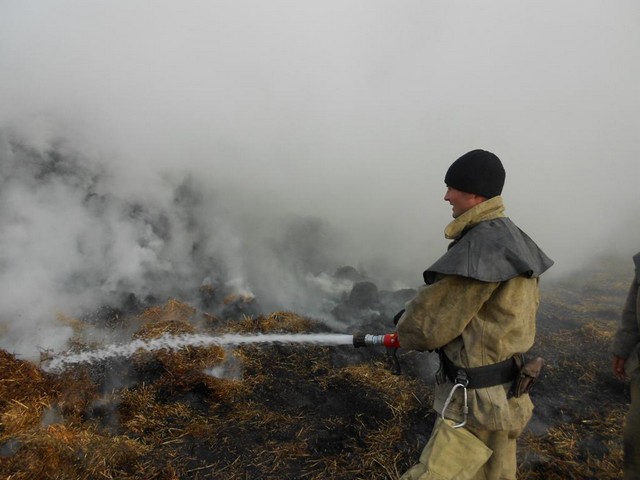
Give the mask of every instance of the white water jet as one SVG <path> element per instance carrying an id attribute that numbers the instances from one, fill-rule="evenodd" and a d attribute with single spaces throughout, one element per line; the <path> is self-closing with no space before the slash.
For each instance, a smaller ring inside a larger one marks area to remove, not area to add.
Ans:
<path id="1" fill-rule="evenodd" d="M 129 357 L 141 350 L 149 352 L 164 350 L 175 351 L 189 346 L 198 347 L 214 345 L 229 346 L 263 343 L 302 343 L 318 345 L 353 345 L 353 336 L 346 334 L 267 334 L 253 335 L 227 334 L 220 336 L 212 336 L 200 334 L 171 335 L 166 334 L 155 339 L 145 340 L 138 339 L 126 344 L 108 346 L 94 350 L 77 352 L 58 355 L 42 363 L 42 370 L 53 373 L 59 373 L 72 364 L 93 363 L 117 357 Z"/>

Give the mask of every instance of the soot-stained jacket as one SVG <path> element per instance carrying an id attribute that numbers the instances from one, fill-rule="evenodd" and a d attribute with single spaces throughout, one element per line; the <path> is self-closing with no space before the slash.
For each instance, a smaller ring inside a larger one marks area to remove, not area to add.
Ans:
<path id="1" fill-rule="evenodd" d="M 401 347 L 423 351 L 439 349 L 455 364 L 462 367 L 479 367 L 503 361 L 519 353 L 527 352 L 533 344 L 536 330 L 536 315 L 539 302 L 538 276 L 554 264 L 529 237 L 505 217 L 503 199 L 498 196 L 481 203 L 453 220 L 445 229 L 445 236 L 453 241 L 447 252 L 424 273 L 425 284 L 407 305 L 405 313 L 398 321 L 397 332 Z M 528 395 L 507 399 L 510 383 L 485 388 L 468 390 L 469 426 L 490 430 L 518 430 L 524 427 L 531 417 L 533 405 Z M 440 414 L 453 384 L 448 379 L 435 387 L 434 409 Z M 462 421 L 462 392 L 459 388 L 446 412 L 446 417 L 456 421 Z"/>
<path id="2" fill-rule="evenodd" d="M 611 350 L 613 354 L 626 359 L 625 368 L 626 373 L 630 375 L 636 372 L 640 366 L 640 292 L 639 288 L 640 280 L 640 252 L 633 257 L 635 268 L 635 274 L 631 284 L 622 315 L 620 327 L 615 334 Z"/>

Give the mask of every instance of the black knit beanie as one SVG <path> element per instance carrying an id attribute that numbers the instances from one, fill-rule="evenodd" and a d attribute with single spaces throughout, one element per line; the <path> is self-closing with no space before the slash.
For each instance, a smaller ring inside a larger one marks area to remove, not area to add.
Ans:
<path id="1" fill-rule="evenodd" d="M 465 154 L 456 160 L 449 168 L 445 176 L 445 184 L 448 186 L 464 192 L 473 193 L 487 198 L 491 198 L 501 194 L 505 180 L 505 171 L 499 158 L 493 153 L 480 149 L 476 149 Z"/>

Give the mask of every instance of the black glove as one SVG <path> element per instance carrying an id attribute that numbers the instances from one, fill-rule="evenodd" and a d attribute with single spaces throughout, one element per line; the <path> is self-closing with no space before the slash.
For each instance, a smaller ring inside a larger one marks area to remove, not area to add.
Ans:
<path id="1" fill-rule="evenodd" d="M 405 309 L 401 309 L 393 318 L 393 324 L 397 326 L 399 320 L 405 312 Z"/>

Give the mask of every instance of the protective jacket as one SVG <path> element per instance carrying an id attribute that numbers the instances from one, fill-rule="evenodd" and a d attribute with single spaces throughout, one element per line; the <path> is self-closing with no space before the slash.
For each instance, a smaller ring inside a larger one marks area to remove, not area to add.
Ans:
<path id="1" fill-rule="evenodd" d="M 452 221 L 445 229 L 445 237 L 454 240 L 446 254 L 424 272 L 425 284 L 406 306 L 406 311 L 398 321 L 397 330 L 400 343 L 403 347 L 422 351 L 440 349 L 455 365 L 466 368 L 494 364 L 529 350 L 533 344 L 536 330 L 536 314 L 539 303 L 538 276 L 554 264 L 537 246 L 534 242 L 505 217 L 503 199 L 499 195 L 477 205 Z M 531 417 L 533 406 L 528 395 L 508 398 L 510 383 L 468 390 L 469 426 L 489 430 L 518 430 L 523 428 Z M 453 385 L 449 379 L 441 377 L 435 391 L 434 408 L 440 414 Z M 446 417 L 455 421 L 462 421 L 462 391 L 458 389 L 446 411 Z"/>
<path id="2" fill-rule="evenodd" d="M 621 325 L 615 335 L 611 350 L 613 354 L 622 358 L 626 358 L 625 371 L 631 376 L 640 366 L 640 292 L 639 288 L 640 280 L 640 252 L 633 257 L 635 268 L 635 275 L 630 287 L 621 320 Z"/>

